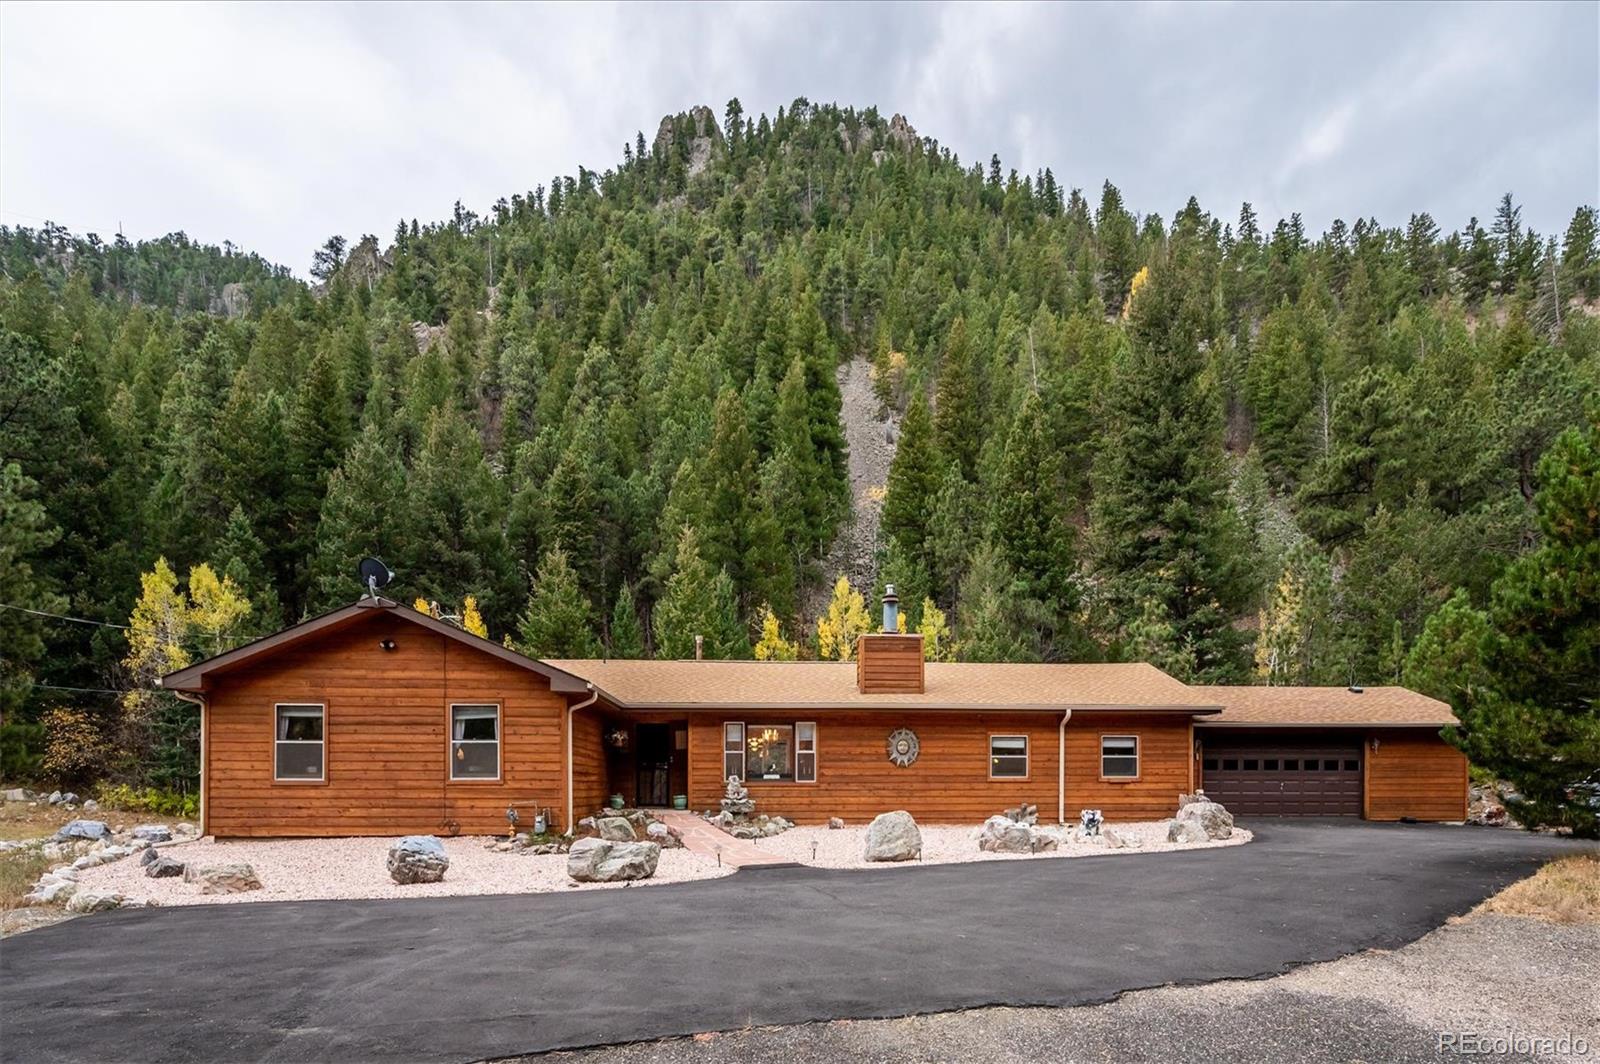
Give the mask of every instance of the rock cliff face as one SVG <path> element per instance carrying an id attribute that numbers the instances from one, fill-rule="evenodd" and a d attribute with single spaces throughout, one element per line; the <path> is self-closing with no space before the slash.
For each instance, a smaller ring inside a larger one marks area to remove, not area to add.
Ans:
<path id="1" fill-rule="evenodd" d="M 692 108 L 683 115 L 667 115 L 661 120 L 653 144 L 653 152 L 658 155 L 670 149 L 680 128 L 679 123 L 681 117 L 690 128 L 690 148 L 687 171 L 691 177 L 703 172 L 709 164 L 714 147 L 722 142 L 722 135 L 714 114 L 708 106 L 700 105 Z"/>

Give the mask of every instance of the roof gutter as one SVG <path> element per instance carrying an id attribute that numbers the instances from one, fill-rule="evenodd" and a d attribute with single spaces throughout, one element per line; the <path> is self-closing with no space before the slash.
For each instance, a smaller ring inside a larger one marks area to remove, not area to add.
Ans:
<path id="1" fill-rule="evenodd" d="M 587 683 L 589 696 L 580 702 L 570 704 L 567 713 L 565 733 L 565 778 L 566 812 L 565 830 L 570 835 L 575 828 L 574 813 L 575 803 L 573 791 L 573 728 L 576 711 L 593 705 L 598 700 L 600 692 L 593 683 Z"/>

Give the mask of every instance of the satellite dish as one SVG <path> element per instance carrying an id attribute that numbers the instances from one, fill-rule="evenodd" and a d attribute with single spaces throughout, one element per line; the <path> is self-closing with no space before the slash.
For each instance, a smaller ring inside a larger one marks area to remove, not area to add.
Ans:
<path id="1" fill-rule="evenodd" d="M 392 581 L 394 574 L 381 559 L 369 556 L 362 559 L 357 570 L 362 583 L 373 598 L 378 598 L 378 589 L 386 586 Z"/>

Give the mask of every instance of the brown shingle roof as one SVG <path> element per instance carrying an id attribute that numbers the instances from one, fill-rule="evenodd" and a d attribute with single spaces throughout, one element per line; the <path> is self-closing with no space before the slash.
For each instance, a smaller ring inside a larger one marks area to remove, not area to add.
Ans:
<path id="1" fill-rule="evenodd" d="M 1195 689 L 1223 707 L 1222 714 L 1205 719 L 1206 726 L 1257 724 L 1289 726 L 1420 726 L 1437 727 L 1456 722 L 1448 704 L 1401 687 L 1369 687 L 1358 693 L 1342 687 L 1213 686 Z"/>
<path id="2" fill-rule="evenodd" d="M 1027 709 L 1048 710 L 1105 708 L 1214 710 L 1216 702 L 1207 689 L 1191 688 L 1149 664 L 1017 664 L 927 663 L 924 693 L 859 693 L 854 662 L 664 661 L 563 659 L 548 661 L 551 666 L 590 681 L 614 701 L 632 708 L 858 708 L 920 706 L 936 709 Z"/>

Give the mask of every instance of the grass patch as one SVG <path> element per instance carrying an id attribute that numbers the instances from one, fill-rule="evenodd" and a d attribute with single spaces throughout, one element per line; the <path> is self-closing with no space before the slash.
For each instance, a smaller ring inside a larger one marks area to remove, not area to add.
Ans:
<path id="1" fill-rule="evenodd" d="M 8 912 L 21 906 L 21 900 L 52 862 L 44 857 L 36 846 L 0 853 L 0 912 Z"/>
<path id="2" fill-rule="evenodd" d="M 1542 919 L 1563 924 L 1600 923 L 1600 852 L 1563 856 L 1548 863 L 1532 876 L 1514 884 L 1484 902 L 1480 911 Z"/>

